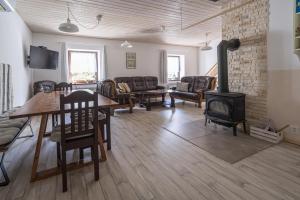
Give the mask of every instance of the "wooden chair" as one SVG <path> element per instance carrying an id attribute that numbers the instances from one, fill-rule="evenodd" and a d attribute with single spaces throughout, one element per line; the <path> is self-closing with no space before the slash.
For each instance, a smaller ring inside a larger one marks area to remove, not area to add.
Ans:
<path id="1" fill-rule="evenodd" d="M 61 82 L 61 83 L 55 85 L 54 89 L 56 90 L 54 91 L 72 91 L 72 83 Z M 52 115 L 52 127 L 56 127 L 58 124 L 58 115 Z"/>
<path id="2" fill-rule="evenodd" d="M 101 137 L 101 133 L 99 135 L 97 105 L 98 107 L 98 94 L 96 93 L 92 94 L 86 91 L 77 91 L 72 93 L 67 96 L 61 95 L 60 98 L 60 105 L 61 125 L 55 128 L 50 138 L 53 141 L 57 143 L 57 154 L 58 166 L 61 167 L 63 187 L 63 192 L 67 191 L 67 172 L 66 153 L 68 150 L 77 149 L 91 148 L 91 153 L 94 164 L 94 176 L 96 181 L 99 180 L 99 169 L 98 136 Z M 67 125 L 66 120 L 69 116 L 71 122 Z"/>

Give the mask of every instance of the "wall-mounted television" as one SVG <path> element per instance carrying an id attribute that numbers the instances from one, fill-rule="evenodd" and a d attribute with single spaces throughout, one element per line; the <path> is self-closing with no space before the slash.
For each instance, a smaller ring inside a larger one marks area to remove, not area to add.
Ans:
<path id="1" fill-rule="evenodd" d="M 45 47 L 40 47 L 30 46 L 29 66 L 30 68 L 41 69 L 51 69 L 55 70 L 57 68 L 58 64 L 58 59 L 59 53 L 55 51 L 49 50 Z"/>

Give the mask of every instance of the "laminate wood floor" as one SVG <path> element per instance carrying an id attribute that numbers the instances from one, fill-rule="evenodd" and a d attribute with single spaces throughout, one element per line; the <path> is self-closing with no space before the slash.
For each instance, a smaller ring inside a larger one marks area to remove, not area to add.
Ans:
<path id="1" fill-rule="evenodd" d="M 107 153 L 108 161 L 100 164 L 100 178 L 99 182 L 94 181 L 92 166 L 68 173 L 69 192 L 62 193 L 61 175 L 33 183 L 29 183 L 36 138 L 21 139 L 16 142 L 8 153 L 5 163 L 12 181 L 9 186 L 0 188 L 0 200 L 20 199 L 37 200 L 91 200 L 99 199 L 122 200 L 151 199 L 182 200 L 188 199 L 201 200 L 221 200 L 225 199 L 232 200 L 240 199 L 251 200 L 277 200 L 281 199 L 285 200 L 300 199 L 300 147 L 285 143 L 271 147 L 232 165 L 217 158 L 162 128 L 166 124 L 172 122 L 180 123 L 197 120 L 203 118 L 203 110 L 198 109 L 192 104 L 179 105 L 175 110 L 167 108 L 153 108 L 151 112 L 147 112 L 143 109 L 135 109 L 133 115 L 126 112 L 119 112 L 112 119 L 112 150 Z M 39 165 L 40 169 L 55 166 L 56 162 L 56 151 L 55 144 L 47 140 L 43 143 L 41 159 Z M 69 160 L 77 159 L 79 152 L 71 152 L 67 155 Z M 35 133 L 39 126 L 39 118 L 34 118 L 33 122 Z M 27 128 L 23 135 L 30 133 Z M 87 157 L 90 152 L 86 152 Z"/>

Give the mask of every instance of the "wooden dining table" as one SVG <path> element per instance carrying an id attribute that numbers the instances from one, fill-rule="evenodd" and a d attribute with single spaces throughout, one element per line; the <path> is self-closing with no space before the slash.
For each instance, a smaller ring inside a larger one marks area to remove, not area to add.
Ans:
<path id="1" fill-rule="evenodd" d="M 33 161 L 31 176 L 31 182 L 47 178 L 53 176 L 60 174 L 60 168 L 56 167 L 49 169 L 43 170 L 38 172 L 38 167 L 41 150 L 42 143 L 44 138 L 49 136 L 49 134 L 46 134 L 47 124 L 49 115 L 58 114 L 60 113 L 60 95 L 63 94 L 67 95 L 71 91 L 63 91 L 65 92 L 57 91 L 52 91 L 54 92 L 46 93 L 40 92 L 27 101 L 23 106 L 17 109 L 17 110 L 10 114 L 9 119 L 21 118 L 26 117 L 41 116 L 39 131 L 36 144 L 35 153 Z M 99 94 L 98 97 L 98 105 L 99 109 L 107 110 L 106 114 L 109 115 L 110 113 L 110 108 L 118 107 L 118 103 L 110 99 Z M 72 170 L 84 167 L 84 166 L 92 164 L 92 162 L 82 163 L 84 162 L 74 162 L 67 165 L 68 170 Z M 99 134 L 99 143 L 101 155 L 101 161 L 105 161 L 106 159 L 105 149 L 104 148 L 102 134 Z"/>

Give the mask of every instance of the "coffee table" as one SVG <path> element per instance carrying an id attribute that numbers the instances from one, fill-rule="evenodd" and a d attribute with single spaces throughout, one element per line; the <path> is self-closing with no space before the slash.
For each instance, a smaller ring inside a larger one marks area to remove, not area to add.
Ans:
<path id="1" fill-rule="evenodd" d="M 145 106 L 147 111 L 151 111 L 151 106 L 156 105 L 164 105 L 165 101 L 165 97 L 168 92 L 168 90 L 164 89 L 161 89 L 157 90 L 153 90 L 143 91 L 135 92 L 135 94 L 139 99 L 141 105 Z M 161 97 L 162 99 L 162 101 L 158 102 L 151 102 L 151 98 L 155 98 L 156 97 Z"/>

